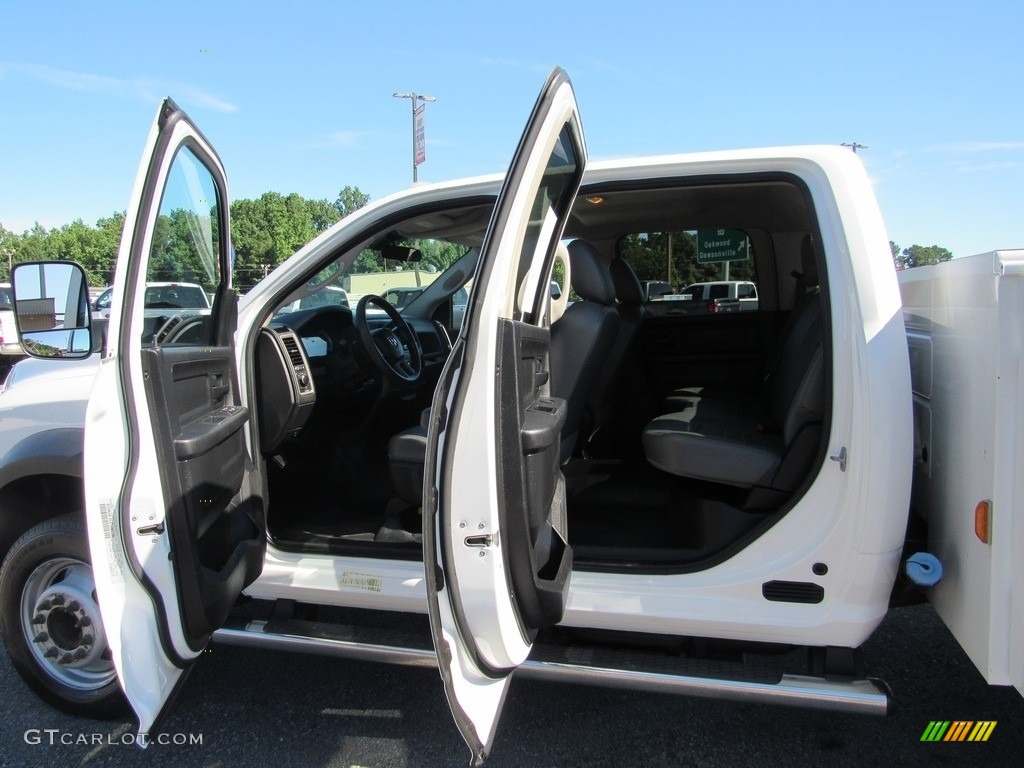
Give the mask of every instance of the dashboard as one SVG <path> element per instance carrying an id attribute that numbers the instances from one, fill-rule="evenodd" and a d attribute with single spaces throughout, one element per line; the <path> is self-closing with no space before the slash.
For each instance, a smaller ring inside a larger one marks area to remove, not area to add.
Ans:
<path id="1" fill-rule="evenodd" d="M 281 443 L 297 438 L 315 403 L 380 395 L 379 374 L 360 349 L 353 312 L 349 307 L 335 305 L 318 307 L 279 314 L 261 332 L 257 345 L 257 367 L 260 379 L 261 445 L 265 452 L 275 450 Z M 420 381 L 401 391 L 402 395 L 431 393 L 452 348 L 448 333 L 440 323 L 422 318 L 406 318 L 421 347 L 423 370 Z M 371 329 L 386 325 L 389 321 L 386 315 L 370 312 L 366 320 Z"/>

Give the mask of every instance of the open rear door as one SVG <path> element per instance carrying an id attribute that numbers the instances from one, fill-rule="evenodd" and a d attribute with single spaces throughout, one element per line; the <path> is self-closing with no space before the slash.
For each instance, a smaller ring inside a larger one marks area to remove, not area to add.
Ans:
<path id="1" fill-rule="evenodd" d="M 572 87 L 566 74 L 557 68 L 545 84 L 515 155 L 485 237 L 467 317 L 434 398 L 429 431 L 424 500 L 424 558 L 431 623 L 442 677 L 455 719 L 478 764 L 490 749 L 510 674 L 526 659 L 538 630 L 561 621 L 573 562 L 566 529 L 564 480 L 560 468 L 559 437 L 565 418 L 566 401 L 549 397 L 549 329 L 545 311 L 551 265 L 584 170 L 586 152 Z"/>
<path id="2" fill-rule="evenodd" d="M 126 218 L 116 272 L 107 346 L 87 412 L 85 443 L 86 516 L 103 625 L 121 684 L 139 719 L 141 743 L 154 731 L 167 700 L 243 590 L 261 571 L 265 546 L 264 512 L 245 438 L 248 412 L 240 402 L 234 348 L 238 300 L 232 288 L 227 187 L 222 164 L 205 138 L 172 101 L 163 102 L 151 132 Z"/>

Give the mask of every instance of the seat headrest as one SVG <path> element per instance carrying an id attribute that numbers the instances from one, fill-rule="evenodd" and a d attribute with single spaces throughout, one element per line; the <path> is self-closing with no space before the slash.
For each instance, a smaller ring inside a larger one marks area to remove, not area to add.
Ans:
<path id="1" fill-rule="evenodd" d="M 813 239 L 811 235 L 807 233 L 804 237 L 801 244 L 801 263 L 804 286 L 808 289 L 819 286 L 819 277 L 818 268 Z"/>
<path id="2" fill-rule="evenodd" d="M 621 303 L 632 306 L 638 306 L 644 303 L 644 294 L 643 287 L 631 265 L 622 258 L 615 258 L 610 262 L 609 271 L 611 275 L 617 300 Z"/>
<path id="3" fill-rule="evenodd" d="M 572 287 L 582 299 L 610 306 L 615 302 L 615 289 L 609 270 L 602 257 L 590 243 L 580 240 L 574 240 L 568 247 L 570 258 Z"/>

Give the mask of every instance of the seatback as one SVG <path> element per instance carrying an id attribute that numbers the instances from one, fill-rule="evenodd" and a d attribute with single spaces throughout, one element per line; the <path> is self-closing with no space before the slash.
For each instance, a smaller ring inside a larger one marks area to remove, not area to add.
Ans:
<path id="1" fill-rule="evenodd" d="M 776 349 L 772 359 L 766 364 L 767 372 L 765 382 L 769 408 L 777 425 L 782 426 L 813 359 L 822 344 L 824 336 L 822 301 L 818 280 L 817 262 L 812 240 L 809 234 L 802 243 L 802 270 L 801 280 L 804 290 L 803 296 L 797 296 L 795 308 L 780 334 L 781 342 Z"/>
<path id="2" fill-rule="evenodd" d="M 619 320 L 617 333 L 604 362 L 598 370 L 583 420 L 584 425 L 590 431 L 599 427 L 606 421 L 607 415 L 613 405 L 613 397 L 616 386 L 622 374 L 624 362 L 636 336 L 644 315 L 644 288 L 630 264 L 621 258 L 614 258 L 608 266 L 613 283 L 616 301 L 615 307 Z"/>
<path id="3" fill-rule="evenodd" d="M 586 241 L 575 240 L 568 247 L 570 260 L 572 287 L 581 300 L 570 305 L 559 320 L 552 325 L 550 358 L 551 372 L 551 395 L 567 400 L 567 418 L 561 434 L 561 458 L 564 463 L 574 454 L 584 412 L 600 370 L 615 340 L 620 320 L 615 307 L 615 290 L 607 265 L 593 246 Z"/>

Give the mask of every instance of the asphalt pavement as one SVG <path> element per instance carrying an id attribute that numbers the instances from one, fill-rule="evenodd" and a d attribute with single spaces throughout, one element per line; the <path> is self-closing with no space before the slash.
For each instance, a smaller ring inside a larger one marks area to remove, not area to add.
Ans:
<path id="1" fill-rule="evenodd" d="M 929 606 L 894 610 L 865 647 L 871 674 L 887 680 L 897 698 L 893 713 L 885 718 L 695 699 L 521 680 L 513 681 L 488 767 L 530 766 L 890 766 L 1019 766 L 1024 758 L 1024 699 L 1013 689 L 988 687 Z M 39 702 L 17 676 L 4 653 L 0 653 L 0 766 L 273 766 L 277 768 L 467 766 L 469 754 L 453 724 L 437 672 L 216 645 L 194 668 L 166 723 L 170 744 L 155 744 L 145 751 L 128 744 L 134 728 L 132 721 L 97 722 L 64 715 Z M 994 720 L 997 724 L 986 743 L 920 741 L 932 720 Z"/>

